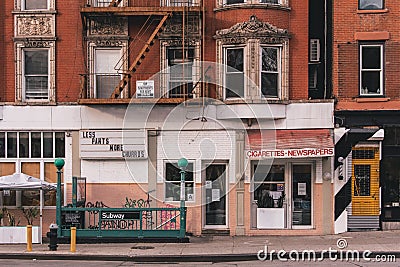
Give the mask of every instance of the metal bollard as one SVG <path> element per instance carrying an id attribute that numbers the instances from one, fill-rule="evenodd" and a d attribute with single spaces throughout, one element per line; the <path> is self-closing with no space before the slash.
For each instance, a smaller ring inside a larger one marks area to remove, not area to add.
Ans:
<path id="1" fill-rule="evenodd" d="M 76 227 L 72 227 L 70 228 L 71 230 L 71 238 L 70 251 L 72 252 L 76 252 Z"/>
<path id="2" fill-rule="evenodd" d="M 58 248 L 57 241 L 57 232 L 58 228 L 57 224 L 52 223 L 49 228 L 50 230 L 51 231 L 47 233 L 47 237 L 49 238 L 49 244 L 48 246 L 50 251 L 57 251 L 57 246 Z"/>
<path id="3" fill-rule="evenodd" d="M 28 225 L 26 226 L 27 242 L 27 251 L 30 252 L 32 251 L 32 225 Z"/>

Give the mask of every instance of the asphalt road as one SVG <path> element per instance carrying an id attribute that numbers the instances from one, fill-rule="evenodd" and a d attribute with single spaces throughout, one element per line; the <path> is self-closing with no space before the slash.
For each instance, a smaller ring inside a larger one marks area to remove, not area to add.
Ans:
<path id="1" fill-rule="evenodd" d="M 163 267 L 172 266 L 177 266 L 181 267 L 186 266 L 202 266 L 229 267 L 244 266 L 248 267 L 259 266 L 294 266 L 298 267 L 303 266 L 319 266 L 324 267 L 328 266 L 337 267 L 372 267 L 377 266 L 386 267 L 400 267 L 400 260 L 396 260 L 399 262 L 384 263 L 370 262 L 351 262 L 333 261 L 325 260 L 321 262 L 298 262 L 262 261 L 240 262 L 227 262 L 221 263 L 201 262 L 170 263 L 166 264 L 158 263 L 141 263 L 117 261 L 78 261 L 74 260 L 70 261 L 66 260 L 34 260 L 0 259 L 0 267 L 7 267 L 11 266 L 22 267 L 55 267 L 53 266 L 62 267 L 81 267 L 79 266 L 88 267 L 113 267 L 136 266 L 150 267 L 151 266 L 159 266 Z"/>

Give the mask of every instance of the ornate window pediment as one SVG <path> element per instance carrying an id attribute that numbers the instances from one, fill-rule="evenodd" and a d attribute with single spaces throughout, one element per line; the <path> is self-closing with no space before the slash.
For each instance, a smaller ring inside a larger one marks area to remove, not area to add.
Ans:
<path id="1" fill-rule="evenodd" d="M 280 29 L 266 22 L 261 21 L 255 16 L 251 16 L 249 20 L 244 22 L 238 23 L 229 28 L 217 31 L 214 37 L 217 41 L 217 59 L 223 66 L 233 67 L 237 71 L 221 70 L 219 74 L 219 78 L 225 85 L 218 88 L 218 94 L 222 99 L 235 98 L 243 98 L 247 100 L 254 100 L 273 99 L 288 100 L 289 76 L 289 43 L 290 35 L 287 29 Z M 233 57 L 230 52 L 238 50 L 243 54 L 240 62 L 244 65 L 240 69 L 229 64 L 229 59 Z M 239 80 L 239 74 L 246 77 Z M 235 77 L 235 81 L 231 80 Z"/>
<path id="2" fill-rule="evenodd" d="M 227 40 L 240 39 L 237 41 L 243 40 L 250 39 L 248 38 L 255 39 L 266 38 L 275 40 L 275 43 L 282 42 L 282 41 L 290 38 L 290 35 L 286 29 L 280 29 L 268 23 L 260 21 L 255 15 L 250 17 L 249 21 L 238 23 L 231 27 L 230 28 L 217 31 L 215 37 L 213 38 Z"/>

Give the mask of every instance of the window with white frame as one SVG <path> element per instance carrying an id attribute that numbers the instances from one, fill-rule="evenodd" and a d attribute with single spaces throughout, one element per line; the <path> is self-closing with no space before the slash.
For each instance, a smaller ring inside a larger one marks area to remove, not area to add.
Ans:
<path id="1" fill-rule="evenodd" d="M 253 171 L 254 193 L 254 200 L 256 200 L 259 208 L 279 208 L 283 207 L 283 202 L 285 195 L 285 165 L 276 165 L 262 164 L 261 162 L 253 164 Z"/>
<path id="2" fill-rule="evenodd" d="M 384 72 L 383 65 L 383 44 L 361 44 L 360 47 L 360 95 L 383 95 L 383 76 Z"/>
<path id="3" fill-rule="evenodd" d="M 31 100 L 49 100 L 49 49 L 26 49 L 23 51 L 24 57 L 24 99 L 28 101 Z"/>
<path id="4" fill-rule="evenodd" d="M 225 0 L 225 3 L 226 5 L 239 4 L 245 3 L 250 4 L 256 4 L 260 3 L 273 4 L 280 4 L 280 1 L 282 0 Z"/>
<path id="5" fill-rule="evenodd" d="M 94 88 L 95 98 L 109 98 L 118 84 L 122 76 L 118 73 L 121 63 L 121 48 L 100 48 L 95 50 L 95 61 Z"/>
<path id="6" fill-rule="evenodd" d="M 181 176 L 180 169 L 177 165 L 177 163 L 165 163 L 165 201 L 180 201 L 181 183 Z M 193 167 L 193 163 L 189 163 L 186 169 L 185 180 L 185 198 L 186 200 L 190 199 L 194 199 L 194 180 Z"/>
<path id="7" fill-rule="evenodd" d="M 235 98 L 244 97 L 244 48 L 240 47 L 230 47 L 225 49 L 225 98 Z"/>
<path id="8" fill-rule="evenodd" d="M 383 9 L 384 7 L 384 0 L 359 0 L 359 9 L 362 10 L 376 10 Z"/>
<path id="9" fill-rule="evenodd" d="M 193 71 L 194 55 L 195 49 L 192 47 L 185 48 L 179 47 L 167 47 L 167 54 L 169 73 L 168 90 L 170 98 L 179 98 L 184 97 L 193 98 Z"/>
<path id="10" fill-rule="evenodd" d="M 25 10 L 47 10 L 49 6 L 49 1 L 47 0 L 22 0 L 22 9 Z"/>
<path id="11" fill-rule="evenodd" d="M 0 176 L 10 175 L 16 172 L 20 172 L 40 179 L 50 183 L 57 183 L 57 170 L 54 165 L 54 158 L 65 158 L 65 132 L 9 132 L 0 132 Z M 1 200 L 4 206 L 11 206 L 15 207 L 24 206 L 38 206 L 40 202 L 40 190 L 25 190 L 21 191 L 9 190 L 5 190 L 0 193 Z M 43 206 L 55 206 L 56 202 L 56 190 L 43 191 Z"/>
<path id="12" fill-rule="evenodd" d="M 279 96 L 280 86 L 281 61 L 280 51 L 280 47 L 261 47 L 261 65 L 260 69 L 261 73 L 260 78 L 261 76 L 261 93 L 263 97 L 270 98 L 276 98 Z"/>

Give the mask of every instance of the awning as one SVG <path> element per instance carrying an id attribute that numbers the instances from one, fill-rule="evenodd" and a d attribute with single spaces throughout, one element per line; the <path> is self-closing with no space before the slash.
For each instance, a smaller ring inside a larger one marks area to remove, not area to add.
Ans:
<path id="1" fill-rule="evenodd" d="M 334 156 L 334 148 L 333 139 L 329 129 L 317 129 L 313 130 L 250 130 L 246 133 L 248 137 L 246 147 L 248 157 L 261 157 L 263 158 L 268 157 L 279 158 L 314 157 L 319 157 Z"/>
<path id="2" fill-rule="evenodd" d="M 335 165 L 335 169 L 340 165 L 338 159 L 339 157 L 346 158 L 352 149 L 353 146 L 362 141 L 366 141 L 370 138 L 374 136 L 374 134 L 380 129 L 360 128 L 354 128 L 350 129 L 346 129 L 346 131 L 341 135 L 340 139 L 336 140 L 335 141 L 335 159 L 334 163 Z"/>

